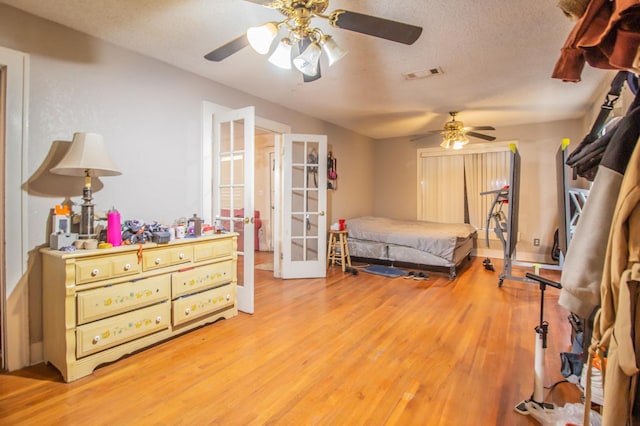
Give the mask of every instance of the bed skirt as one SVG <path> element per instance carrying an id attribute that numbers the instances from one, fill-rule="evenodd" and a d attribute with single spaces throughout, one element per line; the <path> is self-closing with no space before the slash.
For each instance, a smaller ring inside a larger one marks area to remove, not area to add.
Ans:
<path id="1" fill-rule="evenodd" d="M 429 253 L 409 247 L 373 241 L 348 238 L 349 251 L 352 261 L 358 261 L 363 262 L 397 266 L 407 268 L 414 268 L 440 272 L 448 272 L 451 280 L 455 279 L 465 260 L 469 259 L 474 246 L 474 238 L 470 237 L 465 239 L 461 239 L 457 242 L 452 260 L 447 260 Z"/>

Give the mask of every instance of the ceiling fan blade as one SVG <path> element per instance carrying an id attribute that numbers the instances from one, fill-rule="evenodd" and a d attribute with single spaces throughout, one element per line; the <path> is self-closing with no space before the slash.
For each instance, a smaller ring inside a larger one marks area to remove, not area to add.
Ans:
<path id="1" fill-rule="evenodd" d="M 469 131 L 465 133 L 467 134 L 465 135 L 470 136 L 482 139 L 489 141 L 492 141 L 496 139 L 496 137 L 491 136 L 479 133 L 477 133 L 473 131 Z"/>
<path id="2" fill-rule="evenodd" d="M 422 32 L 422 28 L 417 26 L 354 12 L 341 10 L 336 10 L 331 15 L 336 17 L 335 21 L 331 21 L 333 25 L 340 28 L 365 34 L 409 45 L 413 44 L 419 37 Z"/>
<path id="3" fill-rule="evenodd" d="M 484 131 L 489 130 L 496 130 L 494 127 L 490 126 L 470 126 L 468 127 L 464 127 L 465 130 L 480 130 Z"/>
<path id="4" fill-rule="evenodd" d="M 235 39 L 221 46 L 204 56 L 207 60 L 219 62 L 244 48 L 249 44 L 249 43 L 245 33 Z"/>

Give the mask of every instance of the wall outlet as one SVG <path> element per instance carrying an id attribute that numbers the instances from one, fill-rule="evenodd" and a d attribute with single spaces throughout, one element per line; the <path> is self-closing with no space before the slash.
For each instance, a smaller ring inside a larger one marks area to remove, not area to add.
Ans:
<path id="1" fill-rule="evenodd" d="M 534 246 L 540 246 L 540 239 L 538 238 L 534 238 L 533 243 Z"/>

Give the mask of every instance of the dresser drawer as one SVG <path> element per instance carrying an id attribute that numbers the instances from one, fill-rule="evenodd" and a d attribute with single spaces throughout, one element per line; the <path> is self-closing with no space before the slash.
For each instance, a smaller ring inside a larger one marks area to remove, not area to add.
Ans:
<path id="1" fill-rule="evenodd" d="M 170 299 L 170 274 L 159 276 L 90 290 L 77 293 L 77 323 L 82 324 L 97 320 Z"/>
<path id="2" fill-rule="evenodd" d="M 168 328 L 170 320 L 170 303 L 166 302 L 80 326 L 76 330 L 76 356 L 80 358 L 161 330 Z"/>
<path id="3" fill-rule="evenodd" d="M 233 239 L 224 239 L 222 240 L 215 240 L 205 243 L 194 245 L 194 260 L 197 262 L 231 255 L 233 252 Z"/>
<path id="4" fill-rule="evenodd" d="M 188 245 L 180 245 L 182 246 L 153 250 L 143 251 L 143 270 L 150 270 L 183 263 L 190 263 L 193 259 L 193 247 Z"/>
<path id="5" fill-rule="evenodd" d="M 178 325 L 192 320 L 227 307 L 233 306 L 236 301 L 235 287 L 231 285 L 227 285 L 178 299 L 173 301 L 173 326 Z"/>
<path id="6" fill-rule="evenodd" d="M 189 293 L 200 291 L 213 286 L 231 282 L 232 278 L 233 263 L 231 259 L 224 261 L 204 266 L 192 268 L 184 271 L 174 272 L 171 279 L 172 285 L 172 299 Z"/>
<path id="7" fill-rule="evenodd" d="M 78 260 L 75 265 L 76 273 L 76 284 L 81 284 L 93 282 L 111 278 L 136 274 L 140 272 L 140 266 L 138 263 L 138 258 L 136 253 L 128 253 L 118 255 L 97 257 L 89 259 Z"/>

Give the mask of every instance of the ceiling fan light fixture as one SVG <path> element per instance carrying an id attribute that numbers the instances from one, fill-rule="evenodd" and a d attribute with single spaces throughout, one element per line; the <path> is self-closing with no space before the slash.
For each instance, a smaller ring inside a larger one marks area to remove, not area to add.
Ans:
<path id="1" fill-rule="evenodd" d="M 278 28 L 275 23 L 269 22 L 257 27 L 252 27 L 247 30 L 247 38 L 251 47 L 258 53 L 264 55 L 268 53 L 272 43 L 278 33 Z"/>
<path id="2" fill-rule="evenodd" d="M 313 42 L 299 55 L 293 59 L 293 64 L 299 71 L 308 76 L 314 76 L 317 74 L 319 61 L 322 51 L 320 47 L 317 42 Z"/>
<path id="3" fill-rule="evenodd" d="M 443 141 L 440 146 L 446 149 L 451 148 L 455 150 L 463 149 L 461 148 L 469 142 L 469 141 L 464 131 L 460 130 L 449 130 L 444 132 L 444 136 Z"/>
<path id="4" fill-rule="evenodd" d="M 283 38 L 280 42 L 276 48 L 274 52 L 269 58 L 269 62 L 280 68 L 289 70 L 291 67 L 291 60 L 292 44 L 290 38 Z"/>
<path id="5" fill-rule="evenodd" d="M 324 35 L 320 40 L 320 44 L 328 59 L 329 66 L 331 66 L 342 58 L 347 54 L 347 51 L 338 46 L 332 37 L 328 35 Z"/>

